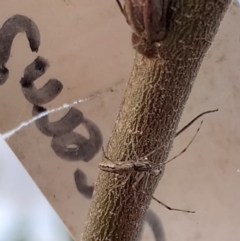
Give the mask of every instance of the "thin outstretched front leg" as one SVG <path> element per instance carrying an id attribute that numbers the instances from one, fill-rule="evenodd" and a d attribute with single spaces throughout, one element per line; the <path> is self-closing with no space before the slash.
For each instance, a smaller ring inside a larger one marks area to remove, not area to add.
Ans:
<path id="1" fill-rule="evenodd" d="M 120 0 L 116 0 L 116 1 L 118 5 L 120 10 L 125 17 L 126 19 L 126 16 L 124 8 L 121 3 Z"/>
<path id="2" fill-rule="evenodd" d="M 160 201 L 156 198 L 153 196 L 152 195 L 152 199 L 153 199 L 160 204 L 169 210 L 173 211 L 177 211 L 189 213 L 195 213 L 195 211 L 184 210 L 182 209 L 172 208 L 169 206 Z"/>

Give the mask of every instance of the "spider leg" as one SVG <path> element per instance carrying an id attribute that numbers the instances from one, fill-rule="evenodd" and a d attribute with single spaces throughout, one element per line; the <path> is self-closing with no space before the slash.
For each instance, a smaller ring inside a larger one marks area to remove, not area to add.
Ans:
<path id="1" fill-rule="evenodd" d="M 112 160 L 107 156 L 105 151 L 103 147 L 102 146 L 102 150 L 104 158 L 110 161 Z"/>
<path id="2" fill-rule="evenodd" d="M 157 148 L 155 149 L 144 156 L 143 155 L 142 159 L 147 160 L 149 156 L 150 156 L 156 152 L 156 151 L 160 149 L 161 148 Z"/>
<path id="3" fill-rule="evenodd" d="M 176 133 L 175 138 L 179 135 L 189 127 L 197 120 L 201 117 L 206 114 L 213 113 L 218 111 L 218 109 L 214 109 L 216 110 L 212 110 L 206 111 L 202 113 L 197 116 L 191 121 Z"/>
<path id="4" fill-rule="evenodd" d="M 213 110 L 206 111 L 202 113 L 197 116 L 185 126 L 176 133 L 175 138 L 178 136 L 189 127 L 197 120 L 204 115 L 216 112 L 219 110 L 217 109 Z M 155 152 L 161 148 L 162 147 L 159 147 L 155 149 L 147 154 L 143 157 L 140 159 L 146 159 L 144 160 L 148 159 L 148 157 L 155 153 Z M 192 142 L 194 140 L 192 140 L 188 146 L 189 147 Z M 180 154 L 182 154 L 187 150 L 185 150 Z M 198 132 L 200 128 L 196 131 Z M 196 137 L 194 135 L 194 138 L 193 139 Z M 171 160 L 167 161 L 168 162 Z M 165 164 L 167 163 L 162 163 Z M 201 123 L 202 125 L 202 122 Z"/>
<path id="5" fill-rule="evenodd" d="M 134 197 L 136 204 L 137 202 L 138 201 L 136 196 L 137 188 L 136 187 L 139 182 L 143 179 L 145 172 L 139 172 L 141 173 L 137 173 L 136 176 L 137 177 L 136 180 L 132 186 L 132 187 L 134 190 Z"/>
<path id="6" fill-rule="evenodd" d="M 195 134 L 191 140 L 188 144 L 182 151 L 172 158 L 162 163 L 162 165 L 164 165 L 174 160 L 178 157 L 182 155 L 182 154 L 186 152 L 189 147 L 193 142 L 197 135 L 202 125 L 203 121 L 201 121 L 200 125 L 197 130 Z"/>
<path id="7" fill-rule="evenodd" d="M 139 158 L 136 152 L 136 150 L 134 140 L 133 135 L 131 136 L 132 142 L 132 149 L 136 162 L 140 159 Z"/>
<path id="8" fill-rule="evenodd" d="M 171 208 L 171 207 L 165 204 L 153 196 L 152 195 L 152 199 L 156 201 L 156 202 L 160 204 L 169 210 L 173 211 L 177 211 L 189 213 L 195 213 L 195 211 L 184 210 L 175 208 Z"/>
<path id="9" fill-rule="evenodd" d="M 146 173 L 147 177 L 144 185 L 143 193 L 146 194 L 147 194 L 147 185 L 150 174 L 150 172 L 148 172 Z"/>
<path id="10" fill-rule="evenodd" d="M 127 174 L 125 180 L 123 181 L 119 184 L 115 185 L 112 187 L 110 188 L 113 189 L 114 189 L 125 185 L 129 179 L 131 175 L 131 172 Z"/>
<path id="11" fill-rule="evenodd" d="M 124 8 L 121 3 L 120 0 L 116 0 L 117 3 L 120 10 L 122 14 L 126 17 L 125 13 Z"/>
<path id="12" fill-rule="evenodd" d="M 109 158 L 106 154 L 106 153 L 103 147 L 102 146 L 102 150 L 104 158 L 113 163 L 116 165 L 117 165 L 117 163 Z"/>
<path id="13" fill-rule="evenodd" d="M 133 185 L 133 188 L 136 189 L 137 184 L 143 179 L 145 172 L 140 172 L 136 173 L 140 175 L 139 176 L 137 179 L 136 177 L 136 180 Z"/>

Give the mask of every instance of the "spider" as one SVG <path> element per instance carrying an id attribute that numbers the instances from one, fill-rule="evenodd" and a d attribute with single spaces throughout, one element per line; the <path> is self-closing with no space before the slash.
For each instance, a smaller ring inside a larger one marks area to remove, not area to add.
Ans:
<path id="1" fill-rule="evenodd" d="M 148 179 L 151 174 L 157 175 L 163 173 L 163 169 L 166 164 L 174 160 L 185 152 L 186 152 L 189 147 L 192 143 L 197 135 L 203 122 L 202 120 L 195 134 L 186 147 L 178 154 L 172 158 L 160 164 L 152 163 L 148 158 L 161 148 L 157 148 L 142 157 L 138 157 L 134 147 L 134 143 L 132 141 L 135 160 L 129 160 L 122 162 L 117 162 L 110 159 L 106 154 L 102 147 L 104 158 L 111 162 L 107 162 L 109 163 L 104 162 L 100 163 L 99 166 L 100 170 L 116 174 L 128 173 L 127 177 L 125 178 L 124 182 L 114 187 L 115 188 L 119 186 L 125 185 L 131 176 L 132 172 L 137 172 L 138 176 L 134 184 L 133 183 L 133 188 L 136 189 L 136 185 L 142 180 L 145 174 L 147 174 L 147 178 L 145 184 L 144 190 L 147 190 L 147 183 Z M 197 119 L 206 114 L 211 113 L 218 111 L 217 109 L 215 110 L 207 111 L 202 113 L 196 117 L 189 123 L 176 133 L 175 138 L 180 134 L 196 121 Z M 180 209 L 172 208 L 167 205 L 163 203 L 153 196 L 152 197 L 154 200 L 165 207 L 170 210 L 180 211 L 190 213 L 196 213 L 193 211 L 184 210 Z"/>

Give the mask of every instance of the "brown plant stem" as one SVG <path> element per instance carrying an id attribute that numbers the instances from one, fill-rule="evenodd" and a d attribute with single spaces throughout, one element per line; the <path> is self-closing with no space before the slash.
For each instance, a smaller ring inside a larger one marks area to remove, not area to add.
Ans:
<path id="1" fill-rule="evenodd" d="M 129 81 L 115 126 L 107 147 L 106 153 L 112 160 L 121 161 L 134 158 L 134 149 L 139 157 L 143 156 L 161 146 L 162 148 L 155 152 L 150 158 L 152 162 L 159 163 L 166 161 L 173 142 L 178 124 L 204 56 L 211 44 L 231 0 L 173 0 L 171 5 L 173 12 L 167 36 L 160 44 L 157 56 L 150 58 L 136 51 L 132 73 Z M 163 172 L 156 176 L 152 175 L 147 179 L 147 175 L 133 188 L 137 173 L 133 172 L 126 182 L 127 173 L 123 173 L 118 175 L 100 171 L 96 184 L 86 226 L 83 235 L 82 241 L 134 241 L 138 239 L 146 211 Z M 147 181 L 147 194 L 142 193 Z M 120 183 L 124 184 L 117 187 L 113 187 Z"/>

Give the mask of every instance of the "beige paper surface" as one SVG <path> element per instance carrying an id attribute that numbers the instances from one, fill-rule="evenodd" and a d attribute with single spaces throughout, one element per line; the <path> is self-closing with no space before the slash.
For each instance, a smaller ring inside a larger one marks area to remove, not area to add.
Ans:
<path id="1" fill-rule="evenodd" d="M 0 132 L 3 134 L 44 109 L 33 107 L 34 104 L 50 109 L 84 98 L 98 91 L 106 91 L 113 86 L 113 90 L 100 97 L 48 116 L 26 127 L 10 138 L 7 142 L 74 236 L 79 240 L 83 230 L 94 182 L 98 173 L 97 166 L 102 157 L 101 146 L 105 146 L 111 133 L 119 108 L 127 81 L 132 67 L 134 54 L 130 44 L 130 31 L 114 0 L 101 1 L 73 0 L 64 1 L 28 0 L 17 1 L 5 0 L 1 2 L 0 26 L 3 26 L 0 33 L 0 59 L 9 71 L 9 76 L 4 84 L 7 71 L 3 67 L 0 75 L 2 82 L 0 89 L 1 100 L 0 113 Z M 201 112 L 206 110 L 219 108 L 219 112 L 205 117 L 203 126 L 190 149 L 176 161 L 169 164 L 155 195 L 169 206 L 197 211 L 193 215 L 168 211 L 153 202 L 146 221 L 151 225 L 146 227 L 143 236 L 146 240 L 154 240 L 152 231 L 155 231 L 155 240 L 215 240 L 222 241 L 234 239 L 240 235 L 239 226 L 239 207 L 240 190 L 238 186 L 240 175 L 239 168 L 240 130 L 239 126 L 240 116 L 240 68 L 239 35 L 240 9 L 236 5 L 232 5 L 210 50 L 203 63 L 181 121 L 180 128 Z M 197 129 L 197 123 L 175 140 L 172 156 L 185 147 Z M 21 33 L 14 38 L 9 59 L 7 55 L 11 36 L 16 29 L 24 29 L 27 23 L 28 35 L 33 34 L 35 41 L 31 38 L 31 49 L 35 50 L 40 42 L 38 53 L 32 52 L 25 34 Z M 17 14 L 24 15 L 10 18 Z"/>

